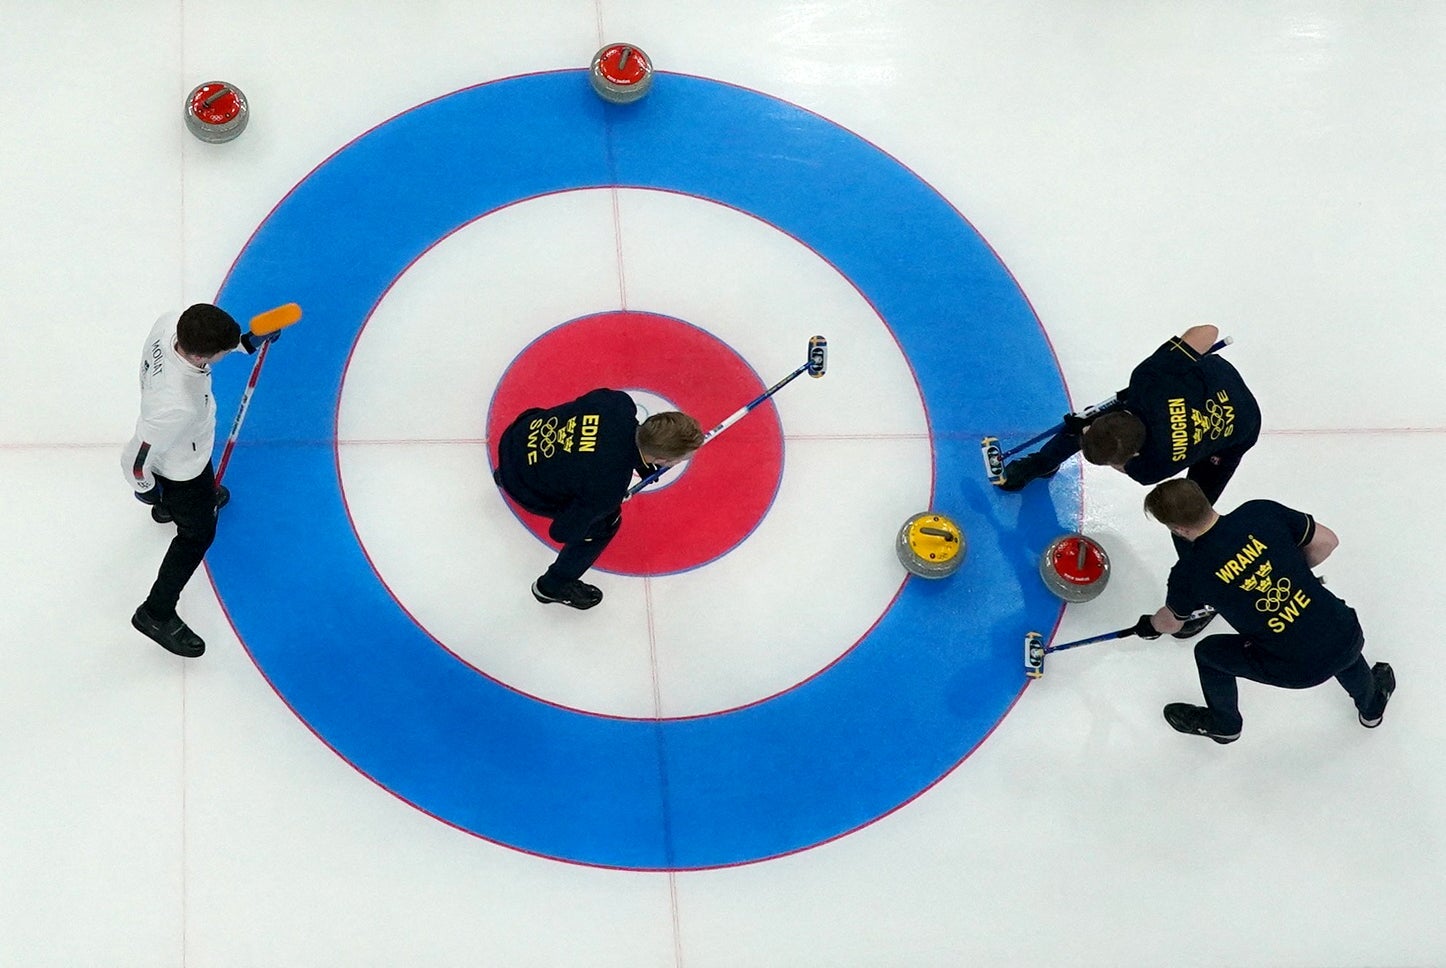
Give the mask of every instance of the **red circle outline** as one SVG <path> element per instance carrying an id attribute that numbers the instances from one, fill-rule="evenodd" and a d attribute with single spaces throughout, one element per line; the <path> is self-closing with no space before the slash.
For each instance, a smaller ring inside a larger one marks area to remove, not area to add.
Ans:
<path id="1" fill-rule="evenodd" d="M 697 419 L 706 431 L 767 389 L 755 371 L 726 343 L 695 325 L 660 314 L 621 310 L 598 313 L 563 323 L 533 340 L 508 367 L 495 390 L 487 418 L 488 451 L 494 468 L 497 461 L 497 442 L 505 428 L 526 408 L 556 406 L 598 387 L 635 388 L 658 394 Z M 783 431 L 771 398 L 699 451 L 671 487 L 642 492 L 624 507 L 622 528 L 598 561 L 597 568 L 619 574 L 656 576 L 697 568 L 726 554 L 758 527 L 782 483 Z M 559 546 L 547 537 L 548 520 L 524 511 L 509 499 L 508 504 L 526 527 L 553 549 Z"/>

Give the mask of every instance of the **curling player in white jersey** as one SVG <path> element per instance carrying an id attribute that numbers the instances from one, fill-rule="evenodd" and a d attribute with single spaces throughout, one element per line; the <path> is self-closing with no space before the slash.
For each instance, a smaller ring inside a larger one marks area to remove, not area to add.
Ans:
<path id="1" fill-rule="evenodd" d="M 211 365 L 241 345 L 250 353 L 275 334 L 265 337 L 242 336 L 238 323 L 227 312 L 211 304 L 195 304 L 179 314 L 166 314 L 157 321 L 144 342 L 140 368 L 141 406 L 135 434 L 122 453 L 122 469 L 138 500 L 150 507 L 152 518 L 159 523 L 175 523 L 176 531 L 147 599 L 135 610 L 131 625 L 169 651 L 188 658 L 203 655 L 205 644 L 180 618 L 175 610 L 182 590 L 198 568 L 215 535 L 217 509 L 227 502 L 229 493 L 216 485 L 211 460 L 215 434 L 216 406 L 211 386 Z"/>

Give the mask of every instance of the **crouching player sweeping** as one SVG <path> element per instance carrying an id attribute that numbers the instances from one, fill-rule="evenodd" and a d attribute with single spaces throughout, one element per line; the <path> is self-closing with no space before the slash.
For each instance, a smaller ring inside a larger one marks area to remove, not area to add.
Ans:
<path id="1" fill-rule="evenodd" d="M 1165 607 L 1140 622 L 1156 634 L 1176 631 L 1183 617 L 1204 603 L 1213 606 L 1238 632 L 1207 636 L 1194 649 L 1205 706 L 1173 702 L 1163 708 L 1165 720 L 1179 732 L 1204 736 L 1223 744 L 1237 740 L 1242 728 L 1237 691 L 1238 677 L 1291 689 L 1309 688 L 1334 677 L 1354 700 L 1360 723 L 1369 728 L 1379 725 L 1396 684 L 1392 668 L 1382 661 L 1369 668 L 1362 655 L 1363 633 L 1354 610 L 1326 589 L 1311 569 L 1331 554 L 1339 543 L 1334 533 L 1308 515 L 1271 501 L 1253 500 L 1224 515 L 1217 513 L 1198 483 L 1180 478 L 1156 486 L 1145 499 L 1145 510 L 1189 545 L 1170 573 Z"/>
<path id="2" fill-rule="evenodd" d="M 227 502 L 229 493 L 216 485 L 211 461 L 217 408 L 211 389 L 211 365 L 242 345 L 249 352 L 276 335 L 243 337 L 238 324 L 227 312 L 211 304 L 196 304 L 179 314 L 166 314 L 157 321 L 144 342 L 140 370 L 141 408 L 135 435 L 122 451 L 122 469 L 137 499 L 151 508 L 151 517 L 159 523 L 174 523 L 177 529 L 148 596 L 132 616 L 132 626 L 169 651 L 184 657 L 198 657 L 204 653 L 204 642 L 176 614 L 180 593 L 198 568 L 215 535 L 217 510 Z"/>
<path id="3" fill-rule="evenodd" d="M 575 400 L 549 409 L 524 410 L 504 431 L 498 443 L 498 466 L 493 479 L 511 498 L 528 511 L 552 519 L 548 535 L 562 546 L 556 561 L 531 586 L 532 595 L 543 604 L 561 603 L 581 610 L 590 608 L 602 601 L 602 590 L 580 579 L 602 553 L 621 525 L 621 506 L 635 472 L 642 477 L 685 460 L 702 445 L 704 437 L 696 419 L 677 411 L 654 414 L 639 426 L 631 396 L 619 390 L 596 389 Z"/>
<path id="4" fill-rule="evenodd" d="M 1001 488 L 1016 492 L 1035 479 L 1053 475 L 1062 462 L 1080 450 L 1089 463 L 1114 468 L 1141 484 L 1154 485 L 1185 470 L 1212 502 L 1218 500 L 1246 452 L 1256 443 L 1262 426 L 1259 405 L 1232 364 L 1210 351 L 1219 337 L 1218 327 L 1200 324 L 1167 341 L 1132 371 L 1128 387 L 1117 394 L 1116 402 L 1088 418 L 1066 415 L 1063 428 L 1038 451 L 1004 466 Z M 1176 537 L 1176 550 L 1183 553 L 1183 543 Z"/>

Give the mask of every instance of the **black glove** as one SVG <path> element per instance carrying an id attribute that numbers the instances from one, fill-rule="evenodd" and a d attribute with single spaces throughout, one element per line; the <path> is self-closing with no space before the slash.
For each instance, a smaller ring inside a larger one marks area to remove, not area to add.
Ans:
<path id="1" fill-rule="evenodd" d="M 149 491 L 143 492 L 136 491 L 132 492 L 137 500 L 146 505 L 154 507 L 160 504 L 160 494 L 158 488 L 153 488 Z"/>
<path id="2" fill-rule="evenodd" d="M 1130 630 L 1132 634 L 1143 639 L 1150 640 L 1159 638 L 1163 633 L 1155 629 L 1152 623 L 1152 616 L 1149 614 L 1144 614 L 1140 618 L 1138 623 Z"/>
<path id="3" fill-rule="evenodd" d="M 280 330 L 263 335 L 258 335 L 248 332 L 242 334 L 240 340 L 242 346 L 247 354 L 253 354 L 264 344 L 279 339 Z"/>
<path id="4" fill-rule="evenodd" d="M 1068 433 L 1075 434 L 1079 434 L 1091 423 L 1091 419 L 1072 413 L 1068 413 L 1063 416 L 1064 431 Z"/>
<path id="5" fill-rule="evenodd" d="M 584 540 L 591 541 L 612 537 L 620 529 L 621 521 L 621 506 L 617 511 L 604 515 L 598 519 L 589 527 Z"/>

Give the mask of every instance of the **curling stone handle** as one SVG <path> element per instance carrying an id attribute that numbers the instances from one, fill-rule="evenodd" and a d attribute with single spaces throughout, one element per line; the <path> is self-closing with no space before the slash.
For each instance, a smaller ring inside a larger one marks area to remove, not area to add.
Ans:
<path id="1" fill-rule="evenodd" d="M 947 530 L 925 526 L 919 528 L 920 533 L 943 538 L 947 541 L 953 541 L 957 540 L 953 534 Z"/>
<path id="2" fill-rule="evenodd" d="M 202 101 L 202 107 L 210 108 L 218 99 L 232 92 L 230 86 L 224 86 L 210 95 Z"/>

